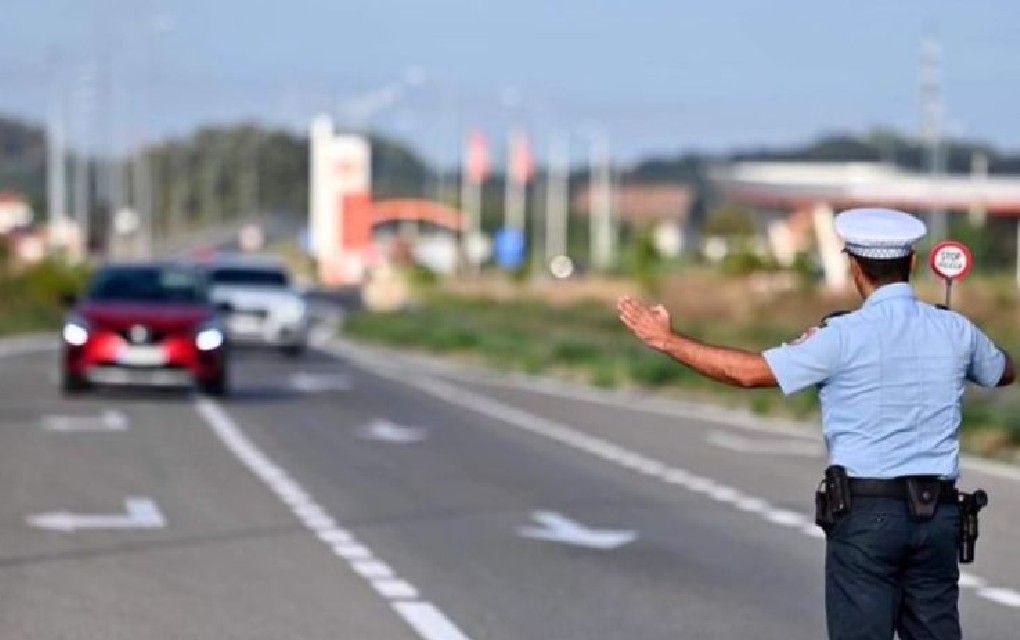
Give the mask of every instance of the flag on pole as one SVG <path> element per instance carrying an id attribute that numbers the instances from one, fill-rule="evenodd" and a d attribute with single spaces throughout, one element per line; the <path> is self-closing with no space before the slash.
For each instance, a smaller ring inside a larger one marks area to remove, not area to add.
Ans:
<path id="1" fill-rule="evenodd" d="M 480 184 L 484 182 L 490 171 L 489 160 L 488 140 L 480 130 L 473 130 L 469 136 L 466 155 L 465 153 L 465 173 L 469 181 L 474 184 Z"/>
<path id="2" fill-rule="evenodd" d="M 510 179 L 517 184 L 522 185 L 527 184 L 533 178 L 535 171 L 535 163 L 534 158 L 528 138 L 522 133 L 518 133 L 513 135 L 511 139 L 510 160 Z"/>

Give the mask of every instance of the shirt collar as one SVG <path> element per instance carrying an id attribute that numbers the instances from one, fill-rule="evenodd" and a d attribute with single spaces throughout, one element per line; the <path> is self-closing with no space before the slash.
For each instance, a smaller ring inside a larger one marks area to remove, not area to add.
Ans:
<path id="1" fill-rule="evenodd" d="M 894 299 L 915 299 L 916 295 L 911 285 L 905 282 L 896 283 L 884 285 L 875 290 L 865 301 L 863 305 L 865 307 L 875 304 Z"/>

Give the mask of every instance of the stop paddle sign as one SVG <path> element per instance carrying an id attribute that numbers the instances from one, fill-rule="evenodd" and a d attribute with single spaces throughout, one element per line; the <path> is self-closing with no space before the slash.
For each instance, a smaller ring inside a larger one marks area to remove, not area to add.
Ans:
<path id="1" fill-rule="evenodd" d="M 932 250 L 930 256 L 930 267 L 937 275 L 945 280 L 961 280 L 968 275 L 973 265 L 973 255 L 971 251 L 965 244 L 955 241 L 944 241 L 935 246 Z"/>
<path id="2" fill-rule="evenodd" d="M 972 252 L 965 244 L 955 241 L 945 241 L 936 245 L 931 251 L 929 263 L 932 270 L 945 281 L 946 288 L 945 295 L 945 307 L 949 308 L 951 304 L 951 297 L 952 285 L 955 280 L 961 280 L 969 274 L 974 262 Z"/>

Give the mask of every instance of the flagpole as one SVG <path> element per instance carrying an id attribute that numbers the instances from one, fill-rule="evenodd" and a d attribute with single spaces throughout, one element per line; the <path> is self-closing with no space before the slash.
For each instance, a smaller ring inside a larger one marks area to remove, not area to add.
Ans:
<path id="1" fill-rule="evenodd" d="M 461 207 L 464 218 L 462 229 L 462 249 L 473 273 L 479 272 L 481 257 L 473 249 L 472 243 L 481 236 L 481 191 L 488 172 L 488 146 L 484 134 L 476 130 L 470 133 L 463 151 L 463 164 L 461 174 Z"/>
<path id="2" fill-rule="evenodd" d="M 526 185 L 530 178 L 530 154 L 524 134 L 519 131 L 514 131 L 509 138 L 509 148 L 507 178 L 505 224 L 506 228 L 523 232 L 525 227 L 525 216 L 526 212 L 525 191 Z"/>

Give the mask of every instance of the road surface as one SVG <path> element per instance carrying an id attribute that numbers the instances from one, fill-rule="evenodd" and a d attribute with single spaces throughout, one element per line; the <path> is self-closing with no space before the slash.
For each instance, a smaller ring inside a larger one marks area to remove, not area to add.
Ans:
<path id="1" fill-rule="evenodd" d="M 103 392 L 70 401 L 59 396 L 54 380 L 55 353 L 37 341 L 3 343 L 0 353 L 0 481 L 7 491 L 0 505 L 0 637 L 85 639 L 276 638 L 375 640 L 674 640 L 678 638 L 813 640 L 824 637 L 822 543 L 810 518 L 811 492 L 824 465 L 819 442 L 808 430 L 765 429 L 751 418 L 633 395 L 585 390 L 538 380 L 510 378 L 336 341 L 300 360 L 260 351 L 238 352 L 234 396 L 222 402 L 187 393 Z M 1015 640 L 1020 619 L 1020 556 L 1013 545 L 1020 516 L 1020 472 L 1010 468 L 969 464 L 964 485 L 986 487 L 994 502 L 984 517 L 976 564 L 964 568 L 962 610 L 968 639 Z"/>

